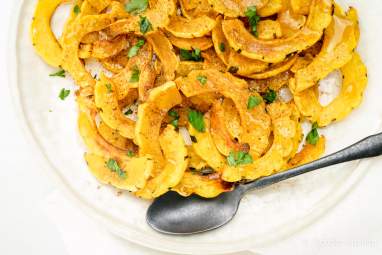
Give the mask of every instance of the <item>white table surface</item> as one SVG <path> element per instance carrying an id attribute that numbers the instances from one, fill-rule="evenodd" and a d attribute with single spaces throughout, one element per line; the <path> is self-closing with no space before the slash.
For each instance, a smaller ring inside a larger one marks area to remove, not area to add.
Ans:
<path id="1" fill-rule="evenodd" d="M 66 218 L 53 219 L 47 216 L 47 201 L 60 197 L 58 203 L 69 203 L 56 188 L 33 157 L 14 113 L 6 76 L 6 65 L 7 33 L 9 26 L 9 18 L 12 13 L 12 1 L 2 1 L 2 7 L 0 11 L 0 30 L 2 34 L 0 38 L 0 115 L 2 120 L 0 127 L 1 144 L 0 161 L 1 165 L 0 176 L 0 254 L 5 255 L 33 254 L 44 255 L 83 255 L 85 249 L 87 254 L 104 254 L 110 255 L 106 246 L 101 248 L 102 244 L 89 240 L 72 243 L 68 237 L 72 235 L 72 229 L 61 226 L 77 215 L 84 215 L 76 208 L 72 208 Z M 270 247 L 265 247 L 259 253 L 264 254 L 338 254 L 382 254 L 382 159 L 378 159 L 366 176 L 344 200 L 317 222 L 297 234 Z M 90 220 L 89 222 L 111 240 L 115 239 L 113 244 L 121 246 L 128 255 L 157 254 L 153 251 L 147 251 L 112 236 L 105 230 Z M 75 234 L 81 237 L 81 232 Z"/>

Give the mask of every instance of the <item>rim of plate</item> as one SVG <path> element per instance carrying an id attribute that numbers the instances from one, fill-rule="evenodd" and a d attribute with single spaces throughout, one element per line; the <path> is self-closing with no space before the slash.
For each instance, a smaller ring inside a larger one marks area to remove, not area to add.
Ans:
<path id="1" fill-rule="evenodd" d="M 92 206 L 81 198 L 65 181 L 53 165 L 40 144 L 38 139 L 33 132 L 27 120 L 20 94 L 18 79 L 18 65 L 17 36 L 19 33 L 19 24 L 21 11 L 26 0 L 16 0 L 13 7 L 15 15 L 11 19 L 10 28 L 8 34 L 9 36 L 7 56 L 8 85 L 11 93 L 15 114 L 20 125 L 31 149 L 41 163 L 44 169 L 51 178 L 63 192 L 68 199 L 74 203 L 89 216 L 102 223 L 110 231 L 120 237 L 137 244 L 146 247 L 159 251 L 187 254 L 199 254 L 203 253 L 214 254 L 223 254 L 248 250 L 255 249 L 283 239 L 294 234 L 313 223 L 341 201 L 346 195 L 350 194 L 353 189 L 366 174 L 366 168 L 370 165 L 373 160 L 364 160 L 358 161 L 354 167 L 355 169 L 347 179 L 341 182 L 341 186 L 330 197 L 326 197 L 316 204 L 316 208 L 306 215 L 303 220 L 295 218 L 280 228 L 277 234 L 271 237 L 254 240 L 249 237 L 237 243 L 223 244 L 223 246 L 220 242 L 218 246 L 211 247 L 212 244 L 205 244 L 198 247 L 187 247 L 178 241 L 173 242 L 149 236 L 142 232 L 134 229 L 127 229 L 125 224 L 106 215 Z M 179 248 L 174 248 L 174 243 L 177 243 Z"/>

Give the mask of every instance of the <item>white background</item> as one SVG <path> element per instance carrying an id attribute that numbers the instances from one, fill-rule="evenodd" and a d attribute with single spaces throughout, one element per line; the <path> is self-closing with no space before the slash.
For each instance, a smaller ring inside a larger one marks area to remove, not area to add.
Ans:
<path id="1" fill-rule="evenodd" d="M 86 229 L 92 221 L 83 227 L 71 226 L 71 222 L 85 217 L 83 213 L 72 207 L 58 217 L 52 216 L 52 199 L 56 201 L 55 210 L 62 204 L 70 203 L 59 192 L 33 157 L 13 110 L 13 104 L 8 87 L 7 76 L 7 57 L 8 34 L 13 2 L 3 0 L 0 11 L 0 82 L 1 86 L 0 99 L 0 114 L 1 118 L 0 131 L 0 167 L 0 254 L 4 255 L 13 254 L 63 255 L 64 254 L 77 255 L 89 254 L 112 255 L 96 236 L 89 236 Z M 337 254 L 382 254 L 382 159 L 375 162 L 366 176 L 344 200 L 316 223 L 286 240 L 269 247 L 260 250 L 260 254 Z M 122 254 L 154 254 L 156 252 L 140 249 L 110 235 L 94 223 L 95 228 L 102 233 L 102 238 L 112 240 L 109 245 L 125 247 Z M 74 234 L 81 239 L 74 241 L 71 238 Z"/>

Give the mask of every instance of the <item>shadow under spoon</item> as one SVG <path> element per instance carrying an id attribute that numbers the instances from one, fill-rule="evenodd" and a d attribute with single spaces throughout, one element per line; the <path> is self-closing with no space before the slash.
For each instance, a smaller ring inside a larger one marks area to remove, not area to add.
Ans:
<path id="1" fill-rule="evenodd" d="M 246 192 L 255 189 L 259 189 L 284 180 L 306 173 L 329 166 L 345 162 L 361 159 L 379 156 L 382 154 L 382 133 L 368 137 L 342 150 L 307 164 L 279 173 L 269 176 L 257 179 L 250 183 L 237 185 L 233 191 L 224 193 L 215 198 L 208 199 L 195 195 L 188 197 L 181 196 L 175 192 L 169 192 L 158 198 L 152 203 L 147 212 L 146 218 L 149 225 L 157 231 L 165 234 L 182 235 L 200 233 L 218 228 L 226 224 L 235 216 L 242 198 Z"/>

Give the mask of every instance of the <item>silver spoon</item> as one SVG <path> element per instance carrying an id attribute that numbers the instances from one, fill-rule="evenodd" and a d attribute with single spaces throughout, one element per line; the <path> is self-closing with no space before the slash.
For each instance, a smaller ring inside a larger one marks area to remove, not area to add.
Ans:
<path id="1" fill-rule="evenodd" d="M 340 163 L 366 158 L 380 156 L 382 153 L 382 132 L 364 139 L 342 150 L 307 164 L 270 176 L 260 178 L 250 183 L 237 185 L 233 191 L 224 193 L 213 199 L 206 199 L 195 195 L 188 197 L 183 197 L 174 192 L 169 192 L 158 198 L 152 203 L 147 212 L 146 218 L 149 225 L 157 231 L 165 234 L 182 235 L 200 233 L 218 228 L 226 224 L 235 216 L 242 198 L 247 191 L 255 189 L 259 189 L 284 180 L 315 170 Z"/>

